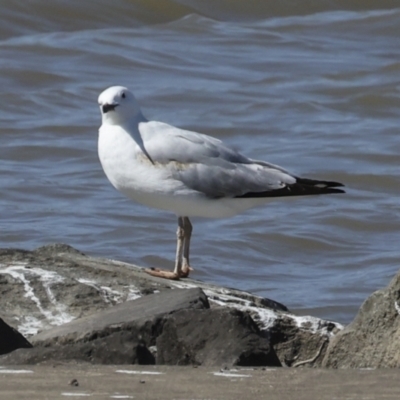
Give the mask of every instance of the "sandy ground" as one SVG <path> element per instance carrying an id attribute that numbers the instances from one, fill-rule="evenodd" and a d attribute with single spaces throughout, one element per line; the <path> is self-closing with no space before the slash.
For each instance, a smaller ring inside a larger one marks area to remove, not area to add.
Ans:
<path id="1" fill-rule="evenodd" d="M 23 400 L 81 398 L 104 399 L 160 399 L 199 400 L 264 399 L 319 399 L 400 399 L 400 370 L 338 370 L 273 368 L 261 369 L 243 369 L 222 371 L 201 367 L 139 366 L 57 365 L 55 366 L 26 366 L 0 367 L 0 400 L 16 399 Z M 78 387 L 70 383 L 75 379 L 79 382 Z"/>

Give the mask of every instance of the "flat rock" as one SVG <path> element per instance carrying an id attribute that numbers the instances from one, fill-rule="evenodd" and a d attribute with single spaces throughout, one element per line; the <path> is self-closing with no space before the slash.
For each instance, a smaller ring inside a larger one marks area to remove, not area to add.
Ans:
<path id="1" fill-rule="evenodd" d="M 375 292 L 364 302 L 353 322 L 335 336 L 329 345 L 322 365 L 326 367 L 337 368 L 400 368 L 400 271 L 392 280 L 387 288 Z"/>
<path id="2" fill-rule="evenodd" d="M 29 350 L 20 350 L 0 358 L 1 364 L 35 364 L 52 361 L 83 361 L 100 364 L 154 364 L 155 360 L 148 348 L 155 344 L 156 337 L 162 329 L 163 321 L 161 317 L 165 317 L 172 313 L 186 308 L 197 309 L 209 308 L 208 300 L 200 288 L 185 290 L 172 290 L 119 304 L 108 309 L 45 331 L 31 338 L 34 348 Z"/>
<path id="3" fill-rule="evenodd" d="M 17 330 L 8 325 L 4 320 L 0 318 L 0 355 L 6 354 L 20 348 L 31 348 L 32 346 L 29 341 L 24 338 L 24 336 L 20 334 Z"/>
<path id="4" fill-rule="evenodd" d="M 102 311 L 40 333 L 31 338 L 31 342 L 35 344 L 44 342 L 49 343 L 50 341 L 56 344 L 60 343 L 63 344 L 69 341 L 86 340 L 88 335 L 91 336 L 98 334 L 106 329 L 119 330 L 125 326 L 134 323 L 145 321 L 150 321 L 158 317 L 184 309 L 189 308 L 201 309 L 210 307 L 207 298 L 202 290 L 197 288 L 186 290 L 172 290 L 146 296 L 137 300 L 129 301 L 119 304 Z"/>

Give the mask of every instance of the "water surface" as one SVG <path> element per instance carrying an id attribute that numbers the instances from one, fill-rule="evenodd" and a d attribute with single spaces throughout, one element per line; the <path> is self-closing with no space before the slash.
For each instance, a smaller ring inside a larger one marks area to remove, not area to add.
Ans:
<path id="1" fill-rule="evenodd" d="M 395 0 L 379 2 L 379 8 L 371 1 L 306 1 L 302 2 L 214 1 L 114 1 L 112 8 L 107 1 L 90 2 L 62 1 L 10 2 L 2 2 L 0 17 L 0 85 L 1 89 L 0 146 L 1 221 L 0 246 L 30 249 L 51 242 L 65 242 L 88 254 L 118 259 L 145 266 L 172 268 L 175 250 L 176 216 L 134 204 L 114 190 L 104 176 L 97 155 L 97 130 L 100 124 L 97 95 L 108 86 L 118 84 L 132 88 L 147 117 L 216 136 L 251 157 L 274 162 L 301 176 L 342 181 L 347 187 L 347 194 L 278 201 L 228 220 L 194 220 L 192 250 L 193 278 L 250 291 L 284 303 L 292 310 L 346 323 L 351 321 L 363 300 L 373 291 L 385 286 L 400 266 L 399 238 L 400 224 L 399 132 L 400 108 L 400 11 Z"/>

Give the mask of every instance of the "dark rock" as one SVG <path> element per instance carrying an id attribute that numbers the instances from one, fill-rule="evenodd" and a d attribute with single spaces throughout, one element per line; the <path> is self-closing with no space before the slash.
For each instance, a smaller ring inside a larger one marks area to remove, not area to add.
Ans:
<path id="1" fill-rule="evenodd" d="M 28 350 L 19 350 L 0 358 L 1 364 L 35 364 L 59 361 L 83 361 L 98 364 L 159 364 L 185 365 L 189 364 L 213 366 L 227 365 L 250 366 L 277 366 L 281 365 L 267 337 L 261 333 L 257 326 L 248 314 L 234 309 L 210 309 L 207 299 L 200 289 L 172 290 L 158 294 L 153 294 L 137 300 L 123 303 L 106 310 L 41 333 L 31 339 L 36 347 Z M 149 348 L 155 344 L 157 349 L 156 360 Z"/>
<path id="2" fill-rule="evenodd" d="M 30 349 L 19 349 L 9 354 L 0 357 L 0 363 L 3 365 L 32 365 L 45 364 L 57 362 L 72 362 L 70 361 L 89 362 L 95 364 L 141 364 L 140 360 L 144 364 L 149 364 L 149 362 L 143 362 L 143 358 L 140 358 L 140 351 L 137 350 L 143 346 L 135 333 L 124 331 L 120 332 L 114 332 L 104 337 L 94 338 L 86 342 L 73 342 L 63 345 L 56 345 L 49 343 L 39 344 Z M 153 358 L 152 364 L 155 363 Z"/>
<path id="3" fill-rule="evenodd" d="M 31 340 L 35 347 L 27 351 L 18 351 L 1 358 L 0 359 L 1 364 L 34 364 L 57 360 L 77 360 L 100 364 L 154 364 L 155 360 L 148 347 L 154 345 L 156 338 L 162 330 L 163 321 L 162 317 L 171 313 L 188 308 L 195 309 L 203 309 L 209 307 L 207 299 L 201 289 L 195 288 L 186 290 L 172 290 L 157 294 L 150 295 L 140 299 L 123 303 L 108 309 L 43 332 L 35 336 Z"/>
<path id="4" fill-rule="evenodd" d="M 231 365 L 242 366 L 281 366 L 268 338 L 263 337 L 258 327 L 247 313 L 232 309 L 215 309 L 211 310 L 182 310 L 171 315 L 166 319 L 162 333 L 157 339 L 157 364 L 186 365 L 190 364 L 212 366 Z"/>
<path id="5" fill-rule="evenodd" d="M 20 348 L 31 348 L 32 346 L 25 338 L 25 337 L 16 330 L 4 322 L 4 320 L 0 318 L 0 355 L 6 354 Z"/>
<path id="6" fill-rule="evenodd" d="M 71 322 L 41 333 L 31 338 L 33 344 L 45 341 L 50 341 L 64 344 L 73 341 L 80 340 L 84 340 L 89 337 L 104 336 L 104 331 L 108 334 L 107 330 L 114 331 L 118 331 L 127 324 L 139 321 L 143 323 L 154 320 L 158 317 L 184 309 L 189 308 L 201 309 L 210 307 L 207 298 L 202 290 L 198 288 L 184 290 L 172 290 L 157 294 L 149 295 L 139 299 L 119 304 L 105 310 Z"/>
<path id="7" fill-rule="evenodd" d="M 362 305 L 356 317 L 352 323 L 334 337 L 330 343 L 322 365 L 326 367 L 337 368 L 400 368 L 400 271 L 392 280 L 387 288 L 378 291 L 372 294 Z"/>
<path id="8" fill-rule="evenodd" d="M 293 366 L 320 367 L 330 339 L 338 332 L 342 329 L 342 326 L 336 323 L 309 316 L 298 316 L 280 309 L 275 306 L 271 309 L 263 306 L 261 301 L 253 302 L 250 297 L 241 296 L 237 296 L 236 291 L 232 290 L 235 295 L 227 294 L 211 294 L 210 291 L 206 291 L 211 305 L 215 302 L 219 305 L 228 305 L 233 308 L 243 310 L 249 313 L 263 334 L 269 335 L 273 347 L 281 363 L 286 366 Z M 241 301 L 237 298 L 240 297 Z"/>
<path id="9" fill-rule="evenodd" d="M 303 324 L 299 324 L 299 320 L 284 315 L 279 318 L 277 318 L 269 330 L 272 344 L 279 358 L 284 365 L 291 367 L 300 366 L 305 366 L 320 367 L 330 339 L 339 331 L 336 324 L 326 321 L 308 318 Z M 316 326 L 312 326 L 312 321 Z M 315 332 L 320 332 L 319 336 Z"/>
<path id="10" fill-rule="evenodd" d="M 72 386 L 78 387 L 79 385 L 79 383 L 77 379 L 73 379 L 68 383 L 71 387 Z"/>

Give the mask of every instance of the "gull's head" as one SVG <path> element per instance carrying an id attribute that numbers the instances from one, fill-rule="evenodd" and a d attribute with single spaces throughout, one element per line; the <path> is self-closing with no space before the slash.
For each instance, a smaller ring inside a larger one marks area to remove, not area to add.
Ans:
<path id="1" fill-rule="evenodd" d="M 112 124 L 120 124 L 136 118 L 141 115 L 140 108 L 132 92 L 129 91 L 126 87 L 120 86 L 112 86 L 101 93 L 98 99 L 103 123 Z"/>

